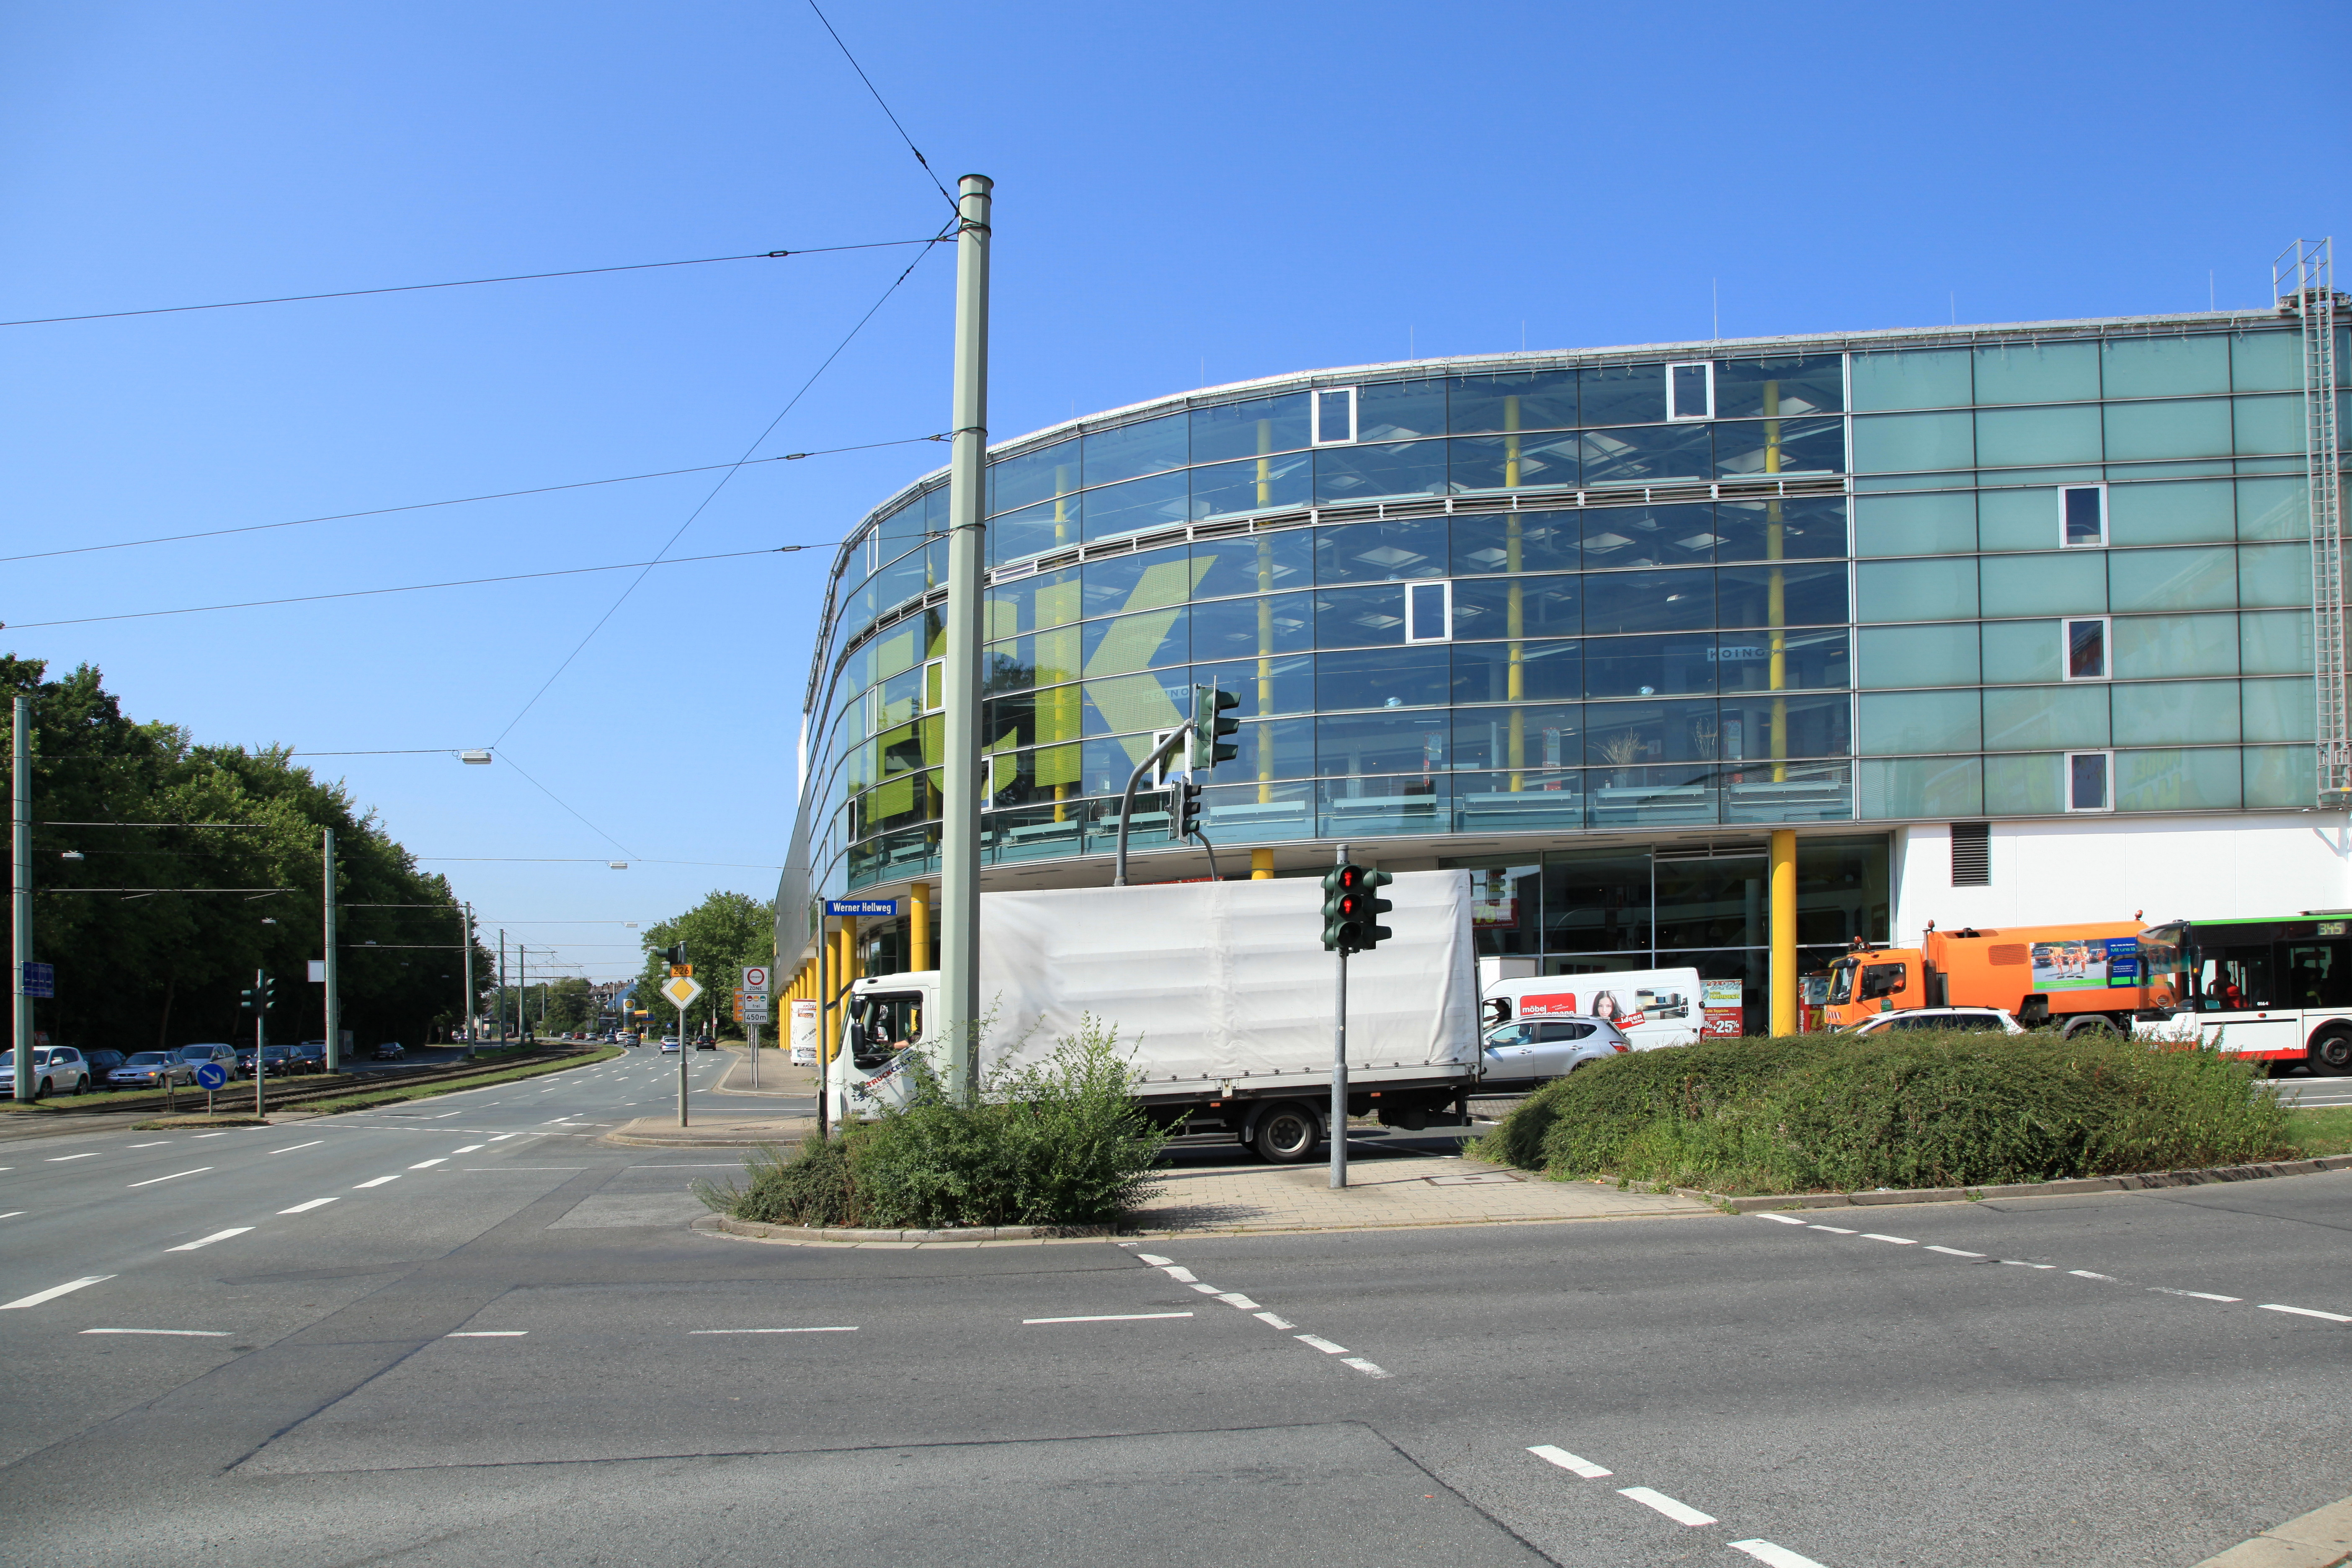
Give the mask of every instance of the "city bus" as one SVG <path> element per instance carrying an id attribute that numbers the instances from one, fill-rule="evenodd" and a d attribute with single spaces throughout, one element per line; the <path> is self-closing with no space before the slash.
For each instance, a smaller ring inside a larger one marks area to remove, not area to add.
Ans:
<path id="1" fill-rule="evenodd" d="M 2267 1061 L 2274 1074 L 2305 1062 L 2315 1073 L 2352 1076 L 2352 910 L 2263 918 L 2179 921 L 2149 928 L 2137 940 L 2151 1005 L 2136 1015 L 2135 1032 L 2149 1037 L 2195 1039 L 2219 1052 Z"/>

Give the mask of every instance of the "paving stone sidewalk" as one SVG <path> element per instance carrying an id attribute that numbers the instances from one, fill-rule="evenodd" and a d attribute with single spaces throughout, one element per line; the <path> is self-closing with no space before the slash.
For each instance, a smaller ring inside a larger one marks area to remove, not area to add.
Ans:
<path id="1" fill-rule="evenodd" d="M 1347 1189 L 1331 1190 L 1327 1165 L 1166 1171 L 1160 1194 L 1134 1218 L 1138 1232 L 1148 1235 L 1318 1230 L 1700 1215 L 1717 1212 L 1701 1201 L 1588 1182 L 1557 1182 L 1459 1156 L 1353 1159 Z"/>

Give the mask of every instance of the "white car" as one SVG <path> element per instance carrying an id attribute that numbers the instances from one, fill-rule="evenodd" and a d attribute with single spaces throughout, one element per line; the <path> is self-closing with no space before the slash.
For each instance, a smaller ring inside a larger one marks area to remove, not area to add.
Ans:
<path id="1" fill-rule="evenodd" d="M 1612 1024 L 1598 1017 L 1546 1016 L 1522 1019 L 1489 1029 L 1484 1041 L 1481 1091 L 1489 1092 L 1530 1089 L 1564 1076 L 1593 1061 L 1603 1060 L 1633 1050 L 1631 1040 Z"/>
<path id="2" fill-rule="evenodd" d="M 2000 1008 L 1975 1006 L 1949 1006 L 1889 1011 L 1873 1015 L 1857 1024 L 1844 1026 L 1836 1032 L 1866 1035 L 1895 1030 L 1977 1031 L 2020 1035 L 2027 1032 L 2008 1011 Z"/>
<path id="3" fill-rule="evenodd" d="M 664 1055 L 679 1053 L 682 1047 L 677 1037 L 668 1037 L 661 1039 L 659 1043 L 659 1052 Z"/>
<path id="4" fill-rule="evenodd" d="M 32 1072 L 35 1100 L 49 1093 L 63 1091 L 77 1093 L 87 1092 L 92 1083 L 87 1064 L 79 1052 L 70 1047 L 36 1047 L 33 1053 Z M 12 1095 L 15 1084 L 15 1060 L 13 1051 L 0 1051 L 0 1090 Z"/>

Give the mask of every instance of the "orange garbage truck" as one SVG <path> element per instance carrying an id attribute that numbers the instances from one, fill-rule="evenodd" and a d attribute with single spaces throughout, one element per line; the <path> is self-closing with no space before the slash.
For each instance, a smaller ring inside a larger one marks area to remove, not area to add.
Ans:
<path id="1" fill-rule="evenodd" d="M 1832 963 L 1822 1023 L 1831 1028 L 1859 1023 L 1874 1013 L 1930 1006 L 1992 1006 L 2008 1010 L 2027 1028 L 2058 1026 L 2070 1036 L 2085 1032 L 2129 1033 L 2137 1012 L 2170 1005 L 2170 976 L 2145 974 L 2137 940 L 2147 927 L 2134 921 L 1937 931 L 1931 924 L 1916 950 L 1861 946 Z"/>

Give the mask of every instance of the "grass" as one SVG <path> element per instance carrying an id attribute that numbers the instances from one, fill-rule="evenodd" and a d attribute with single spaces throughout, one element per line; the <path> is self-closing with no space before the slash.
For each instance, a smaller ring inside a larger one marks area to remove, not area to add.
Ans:
<path id="1" fill-rule="evenodd" d="M 624 1054 L 624 1047 L 604 1045 L 592 1053 L 534 1063 L 458 1079 L 378 1090 L 368 1090 L 329 1100 L 305 1102 L 296 1109 L 304 1113 L 332 1114 L 509 1082 L 601 1062 Z"/>
<path id="2" fill-rule="evenodd" d="M 1581 1069 L 1528 1099 L 1477 1146 L 1484 1157 L 1565 1178 L 1610 1174 L 1630 1183 L 1664 1183 L 1732 1194 L 1969 1186 L 2243 1163 L 2291 1156 L 2297 1143 L 2287 1112 L 2253 1066 L 2200 1050 L 2154 1050 L 2130 1040 L 1919 1033 L 1860 1038 L 1835 1035 L 1730 1040 L 1633 1054 Z"/>
<path id="3" fill-rule="evenodd" d="M 2352 1107 L 2289 1110 L 2289 1137 L 2305 1157 L 2313 1158 L 2352 1152 Z"/>

